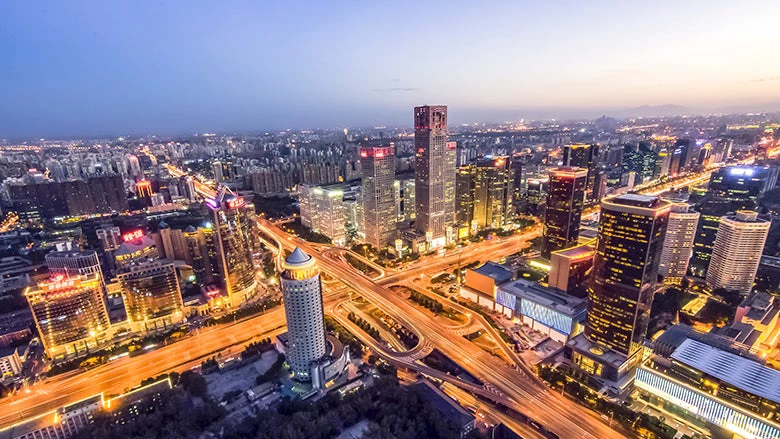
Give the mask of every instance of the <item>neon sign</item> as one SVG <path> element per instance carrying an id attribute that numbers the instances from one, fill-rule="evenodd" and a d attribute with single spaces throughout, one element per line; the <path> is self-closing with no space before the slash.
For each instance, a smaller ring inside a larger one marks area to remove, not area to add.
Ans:
<path id="1" fill-rule="evenodd" d="M 126 242 L 132 241 L 136 239 L 138 239 L 144 236 L 143 230 L 139 229 L 134 231 L 127 233 L 123 235 L 122 236 L 123 241 Z"/>
<path id="2" fill-rule="evenodd" d="M 235 198 L 237 199 L 228 200 L 227 203 L 228 208 L 237 208 L 242 206 L 246 203 L 245 202 L 244 198 Z"/>

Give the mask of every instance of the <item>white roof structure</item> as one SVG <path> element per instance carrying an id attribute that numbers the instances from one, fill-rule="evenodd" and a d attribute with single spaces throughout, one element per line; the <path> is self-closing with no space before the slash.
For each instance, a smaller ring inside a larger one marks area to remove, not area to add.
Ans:
<path id="1" fill-rule="evenodd" d="M 775 402 L 780 402 L 780 371 L 768 367 L 750 359 L 731 353 L 689 338 L 684 341 L 672 354 L 671 358 L 676 360 L 747 392 Z"/>

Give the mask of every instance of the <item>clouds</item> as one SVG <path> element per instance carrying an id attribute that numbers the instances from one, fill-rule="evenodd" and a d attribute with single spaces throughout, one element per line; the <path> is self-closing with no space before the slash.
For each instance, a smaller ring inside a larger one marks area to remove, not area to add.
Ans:
<path id="1" fill-rule="evenodd" d="M 394 87 L 392 88 L 375 88 L 371 90 L 374 92 L 379 92 L 383 93 L 386 92 L 414 92 L 419 91 L 422 89 L 415 87 Z"/>

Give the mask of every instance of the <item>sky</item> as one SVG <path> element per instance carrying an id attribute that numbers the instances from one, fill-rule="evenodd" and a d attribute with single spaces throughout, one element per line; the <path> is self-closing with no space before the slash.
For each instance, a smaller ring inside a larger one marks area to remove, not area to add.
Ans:
<path id="1" fill-rule="evenodd" d="M 546 117 L 589 117 L 643 106 L 680 105 L 687 111 L 746 110 L 780 110 L 779 0 L 599 1 L 331 1 L 63 1 L 7 0 L 0 2 L 0 138 L 140 134 L 180 134 L 200 132 L 410 125 L 414 105 L 447 104 L 451 123 L 488 122 Z"/>

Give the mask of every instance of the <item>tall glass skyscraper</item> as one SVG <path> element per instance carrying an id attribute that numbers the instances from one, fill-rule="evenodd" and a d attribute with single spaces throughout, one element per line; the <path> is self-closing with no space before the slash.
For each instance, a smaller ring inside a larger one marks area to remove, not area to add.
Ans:
<path id="1" fill-rule="evenodd" d="M 414 108 L 415 146 L 415 177 L 416 229 L 425 235 L 430 248 L 440 247 L 446 244 L 448 227 L 454 222 L 455 203 L 456 143 L 447 141 L 447 106 L 422 106 Z"/>
<path id="2" fill-rule="evenodd" d="M 654 287 L 656 283 L 671 204 L 656 197 L 628 194 L 601 201 L 601 213 L 592 282 L 588 289 L 588 309 L 585 335 L 590 341 L 629 357 L 638 352 L 648 327 Z"/>
<path id="3" fill-rule="evenodd" d="M 542 254 L 548 258 L 552 252 L 576 246 L 578 242 L 580 224 L 588 173 L 585 168 L 560 167 L 549 170 L 549 185 L 544 225 L 544 246 Z"/>
<path id="4" fill-rule="evenodd" d="M 363 207 L 365 241 L 379 249 L 392 245 L 396 234 L 396 224 L 397 212 L 394 195 L 395 169 L 394 143 L 386 146 L 360 146 L 360 160 L 362 176 L 362 190 L 361 195 Z"/>
<path id="5" fill-rule="evenodd" d="M 246 205 L 245 200 L 235 195 L 224 187 L 213 202 L 208 203 L 212 213 L 212 221 L 215 232 L 213 237 L 217 263 L 224 288 L 231 306 L 235 307 L 246 301 L 255 294 L 257 283 L 252 255 L 251 236 L 251 217 L 254 213 L 252 208 Z"/>

